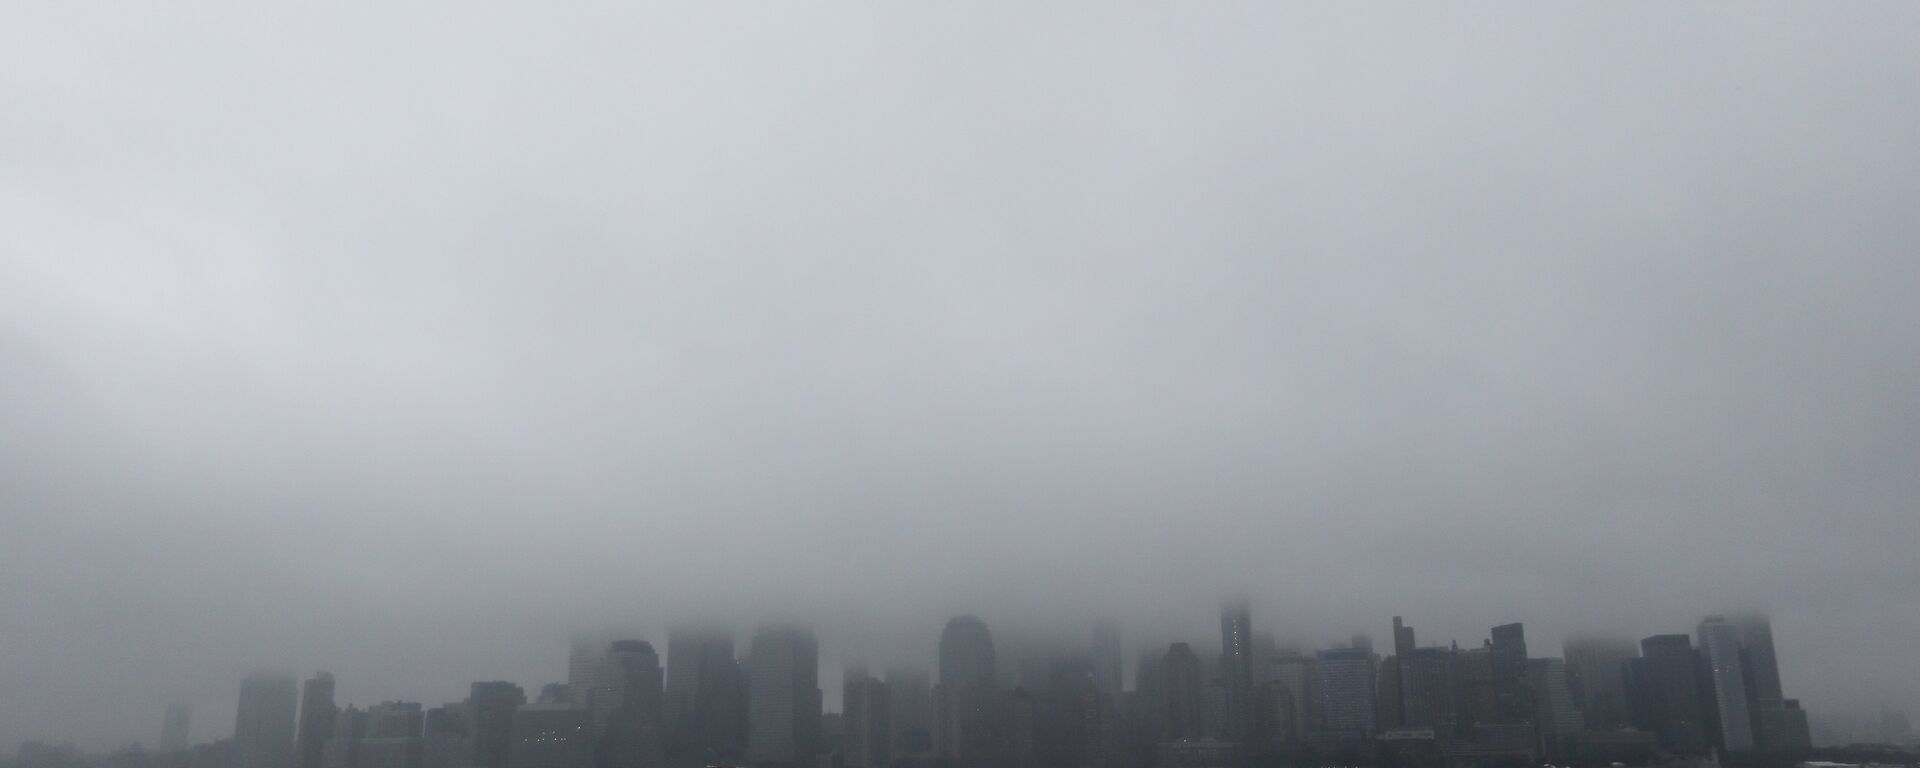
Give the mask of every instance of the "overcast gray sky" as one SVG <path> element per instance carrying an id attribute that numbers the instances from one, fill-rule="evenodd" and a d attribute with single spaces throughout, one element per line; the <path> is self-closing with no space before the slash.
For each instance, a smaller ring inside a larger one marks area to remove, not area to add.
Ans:
<path id="1" fill-rule="evenodd" d="M 627 630 L 657 641 L 681 617 L 812 620 L 827 662 L 926 658 L 952 611 L 979 611 L 1000 634 L 1081 634 L 1094 615 L 1120 616 L 1133 647 L 1177 637 L 1217 649 L 1216 599 L 1248 593 L 1257 627 L 1311 646 L 1406 615 L 1426 640 L 1478 643 L 1492 623 L 1523 619 L 1536 656 L 1573 631 L 1688 632 L 1703 614 L 1753 605 L 1773 610 L 1786 688 L 1820 715 L 1890 702 L 1920 711 L 1920 301 L 1920 4 L 1035 4 L 149 3 L 22 0 L 0 8 L 0 749 L 32 736 L 101 747 L 155 737 L 167 701 L 192 702 L 197 740 L 228 735 L 238 678 L 254 665 L 335 672 L 343 701 L 455 699 L 473 679 L 560 680 L 570 632 Z"/>

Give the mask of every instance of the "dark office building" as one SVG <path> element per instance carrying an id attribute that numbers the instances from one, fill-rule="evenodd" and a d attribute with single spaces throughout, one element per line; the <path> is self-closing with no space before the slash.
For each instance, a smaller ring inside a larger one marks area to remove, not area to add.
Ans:
<path id="1" fill-rule="evenodd" d="M 236 768 L 293 768 L 297 698 L 294 678 L 283 674 L 262 672 L 250 675 L 243 680 L 240 691 L 233 745 Z"/>
<path id="2" fill-rule="evenodd" d="M 747 685 L 745 675 L 734 655 L 734 640 L 731 633 L 718 629 L 684 628 L 670 632 L 662 709 L 669 757 L 675 762 L 704 764 L 737 756 L 745 747 L 747 730 Z"/>
<path id="3" fill-rule="evenodd" d="M 849 768 L 885 768 L 892 763 L 892 704 L 889 685 L 871 676 L 859 672 L 847 675 L 842 694 L 845 734 L 842 763 Z"/>
<path id="4" fill-rule="evenodd" d="M 749 758 L 756 763 L 794 765 L 810 761 L 818 749 L 822 696 L 818 684 L 818 645 L 811 630 L 795 626 L 774 626 L 759 629 L 751 640 L 748 659 L 750 702 Z"/>
<path id="5" fill-rule="evenodd" d="M 1455 710 L 1454 655 L 1448 648 L 1412 648 L 1398 663 L 1401 675 L 1400 696 L 1403 706 L 1400 725 L 1409 728 L 1433 728 L 1437 734 L 1444 734 L 1453 730 L 1456 720 Z"/>
<path id="6" fill-rule="evenodd" d="M 925 670 L 909 667 L 892 667 L 885 672 L 885 682 L 889 692 L 891 707 L 890 725 L 892 734 L 892 748 L 895 754 L 903 756 L 919 756 L 929 754 L 932 749 L 933 704 L 931 684 Z"/>
<path id="7" fill-rule="evenodd" d="M 1577 636 L 1566 639 L 1563 648 L 1567 667 L 1568 685 L 1584 716 L 1587 727 L 1592 730 L 1609 731 L 1625 727 L 1631 722 L 1624 684 L 1627 663 L 1638 655 L 1638 649 L 1629 640 L 1600 636 Z"/>
<path id="8" fill-rule="evenodd" d="M 303 683 L 296 744 L 297 768 L 322 768 L 324 743 L 332 735 L 337 709 L 334 700 L 334 680 L 329 673 L 321 672 Z"/>
<path id="9" fill-rule="evenodd" d="M 1331 739 L 1358 739 L 1368 737 L 1376 730 L 1375 665 L 1370 649 L 1362 647 L 1324 649 L 1316 654 L 1314 667 L 1316 671 L 1321 735 Z"/>
<path id="10" fill-rule="evenodd" d="M 1687 634 L 1649 636 L 1641 642 L 1642 657 L 1630 665 L 1629 681 L 1632 685 L 1643 727 L 1656 733 L 1663 749 L 1676 754 L 1691 755 L 1705 754 L 1708 744 L 1696 657 Z"/>
<path id="11" fill-rule="evenodd" d="M 1231 740 L 1245 739 L 1249 735 L 1251 720 L 1250 697 L 1253 680 L 1253 641 L 1248 604 L 1242 600 L 1222 605 L 1220 618 L 1222 645 L 1220 675 L 1224 697 L 1219 735 Z"/>
<path id="12" fill-rule="evenodd" d="M 1204 735 L 1204 694 L 1200 660 L 1187 643 L 1173 643 L 1163 657 L 1159 682 L 1162 698 L 1161 710 L 1162 741 L 1200 738 Z"/>
<path id="13" fill-rule="evenodd" d="M 467 709 L 464 705 L 455 703 L 427 710 L 423 719 L 422 748 L 422 768 L 469 768 L 474 752 L 472 736 Z"/>
<path id="14" fill-rule="evenodd" d="M 1757 722 L 1756 733 L 1762 750 L 1779 753 L 1794 753 L 1804 751 L 1811 747 L 1810 731 L 1806 712 L 1801 709 L 1797 699 L 1773 699 L 1756 702 L 1755 714 Z"/>
<path id="15" fill-rule="evenodd" d="M 386 702 L 368 708 L 364 713 L 365 723 L 358 747 L 354 768 L 421 768 L 423 747 L 422 742 L 423 712 L 420 704 L 408 702 Z"/>
<path id="16" fill-rule="evenodd" d="M 513 742 L 514 712 L 527 703 L 524 691 L 517 685 L 504 681 L 472 682 L 467 703 L 469 721 L 473 734 L 473 768 L 507 768 Z"/>
<path id="17" fill-rule="evenodd" d="M 1531 722 L 1533 697 L 1527 682 L 1528 656 L 1522 623 L 1512 623 L 1491 628 L 1490 658 L 1496 706 L 1496 718 L 1500 724 L 1521 724 Z"/>
<path id="18" fill-rule="evenodd" d="M 1473 728 L 1498 724 L 1497 702 L 1493 678 L 1490 646 L 1462 651 L 1452 651 L 1455 695 L 1454 731 L 1464 735 L 1470 733 Z"/>
<path id="19" fill-rule="evenodd" d="M 965 766 L 1004 764 L 1006 754 L 1004 704 L 997 684 L 995 647 L 988 627 L 978 617 L 962 616 L 951 620 L 943 630 L 939 645 L 939 683 L 935 691 L 935 736 L 936 754 L 943 759 Z"/>

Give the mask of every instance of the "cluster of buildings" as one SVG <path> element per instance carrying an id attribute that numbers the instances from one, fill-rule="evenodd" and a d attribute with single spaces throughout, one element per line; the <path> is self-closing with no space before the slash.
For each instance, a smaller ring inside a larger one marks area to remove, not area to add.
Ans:
<path id="1" fill-rule="evenodd" d="M 741 654 L 730 632 L 690 628 L 669 633 L 664 660 L 653 644 L 636 638 L 572 648 L 566 680 L 529 691 L 507 681 L 474 682 L 464 700 L 431 707 L 405 701 L 340 708 L 326 672 L 299 683 L 286 675 L 254 674 L 242 683 L 233 738 L 189 748 L 185 710 L 168 710 L 161 744 L 181 768 L 642 768 L 722 765 L 884 768 L 891 766 L 1165 768 L 1273 765 L 1432 765 L 1647 764 L 1673 758 L 1794 756 L 1810 748 L 1806 713 L 1782 691 L 1770 625 L 1763 615 L 1709 616 L 1691 634 L 1664 634 L 1634 642 L 1608 637 L 1574 637 L 1553 657 L 1529 648 L 1522 624 L 1494 626 L 1480 646 L 1421 645 L 1413 627 L 1392 618 L 1392 647 L 1376 650 L 1367 636 L 1308 653 L 1279 647 L 1270 635 L 1256 633 L 1245 603 L 1229 603 L 1221 609 L 1218 653 L 1181 641 L 1137 655 L 1129 686 L 1119 631 L 1101 623 L 1084 646 L 999 654 L 989 625 L 972 615 L 949 620 L 940 637 L 937 668 L 847 666 L 840 684 L 840 712 L 824 712 L 817 641 L 807 628 L 787 625 L 761 627 Z"/>

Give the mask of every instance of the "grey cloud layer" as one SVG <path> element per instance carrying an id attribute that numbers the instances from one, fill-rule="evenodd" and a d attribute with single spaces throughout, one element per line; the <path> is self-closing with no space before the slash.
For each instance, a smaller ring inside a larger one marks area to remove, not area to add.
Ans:
<path id="1" fill-rule="evenodd" d="M 238 676 L 253 664 L 333 669 L 346 699 L 454 699 L 468 679 L 559 680 L 568 633 L 619 628 L 653 636 L 679 617 L 810 618 L 830 659 L 925 655 L 947 613 L 976 610 L 1009 633 L 1077 632 L 1096 613 L 1127 617 L 1131 639 L 1212 638 L 1209 613 L 1222 591 L 1249 592 L 1260 629 L 1319 643 L 1406 613 L 1426 637 L 1476 642 L 1493 622 L 1523 619 L 1548 653 L 1572 630 L 1685 631 L 1702 613 L 1756 604 L 1773 609 L 1788 689 L 1829 710 L 1886 700 L 1920 709 L 1916 464 L 1920 466 L 1920 140 L 1920 14 L 1912 5 L 1199 7 L 758 7 L 397 3 L 362 9 L 30 3 L 0 11 L 0 705 L 0 738 L 151 739 L 165 701 L 194 702 L 197 739 L 223 734 Z"/>

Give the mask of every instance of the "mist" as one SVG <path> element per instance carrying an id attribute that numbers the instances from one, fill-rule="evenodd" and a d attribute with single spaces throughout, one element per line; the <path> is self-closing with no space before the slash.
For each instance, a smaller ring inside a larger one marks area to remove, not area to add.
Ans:
<path id="1" fill-rule="evenodd" d="M 1221 596 L 1246 595 L 1256 630 L 1312 649 L 1406 616 L 1429 639 L 1477 646 L 1493 624 L 1522 620 L 1544 656 L 1567 634 L 1686 632 L 1711 612 L 1769 610 L 1786 685 L 1817 717 L 1889 704 L 1919 712 L 1920 301 L 1920 6 L 1897 3 L 1687 5 L 853 4 L 838 5 L 401 3 L 294 8 L 245 3 L 20 2 L 0 13 L 0 746 L 36 738 L 102 748 L 152 738 L 169 701 L 193 706 L 195 740 L 228 736 L 239 678 L 254 667 L 332 671 L 344 702 L 457 700 L 472 680 L 563 681 L 572 636 L 664 637 L 679 623 L 805 621 L 819 635 L 824 680 L 845 662 L 929 664 L 947 618 L 976 613 L 1007 641 L 1080 642 L 1098 617 L 1121 623 L 1129 657 L 1174 640 L 1216 644 Z"/>

